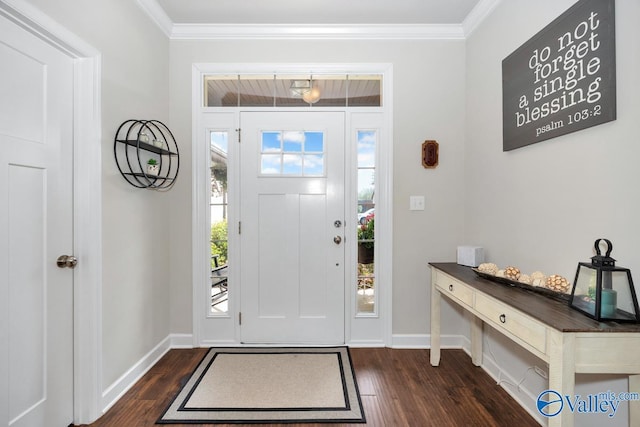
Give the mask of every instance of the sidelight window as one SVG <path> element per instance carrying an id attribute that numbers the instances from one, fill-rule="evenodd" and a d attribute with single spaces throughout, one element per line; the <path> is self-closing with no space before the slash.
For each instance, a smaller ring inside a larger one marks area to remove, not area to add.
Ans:
<path id="1" fill-rule="evenodd" d="M 210 136 L 210 216 L 211 220 L 210 235 L 211 275 L 211 313 L 228 313 L 228 268 L 229 264 L 228 253 L 228 168 L 227 156 L 229 135 L 227 131 L 211 131 Z"/>
<path id="2" fill-rule="evenodd" d="M 358 314 L 374 314 L 376 310 L 376 304 L 375 243 L 375 222 L 376 218 L 375 203 L 376 187 L 375 183 L 376 169 L 376 159 L 375 155 L 378 133 L 372 130 L 358 130 L 357 135 L 357 188 L 358 192 L 357 215 L 357 239 L 358 243 L 357 260 L 357 284 L 356 297 Z"/>

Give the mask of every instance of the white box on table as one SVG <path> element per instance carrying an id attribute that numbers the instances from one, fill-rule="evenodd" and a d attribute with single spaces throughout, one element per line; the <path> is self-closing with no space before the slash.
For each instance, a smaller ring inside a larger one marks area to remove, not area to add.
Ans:
<path id="1" fill-rule="evenodd" d="M 475 246 L 457 246 L 457 263 L 461 265 L 476 267 L 484 262 L 484 252 L 483 247 Z"/>

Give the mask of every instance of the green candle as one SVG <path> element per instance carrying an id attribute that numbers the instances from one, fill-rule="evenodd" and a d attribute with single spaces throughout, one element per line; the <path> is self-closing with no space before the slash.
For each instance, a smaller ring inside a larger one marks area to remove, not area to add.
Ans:
<path id="1" fill-rule="evenodd" d="M 602 289 L 601 298 L 601 316 L 608 318 L 615 318 L 617 303 L 617 291 L 610 289 Z"/>

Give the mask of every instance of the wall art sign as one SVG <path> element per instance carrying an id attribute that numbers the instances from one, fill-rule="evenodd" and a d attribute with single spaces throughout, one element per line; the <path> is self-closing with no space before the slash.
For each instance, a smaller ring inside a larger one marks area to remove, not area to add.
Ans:
<path id="1" fill-rule="evenodd" d="M 503 95 L 503 151 L 507 151 L 611 121 L 616 119 L 615 19 L 615 0 L 581 0 L 502 61 Z"/>

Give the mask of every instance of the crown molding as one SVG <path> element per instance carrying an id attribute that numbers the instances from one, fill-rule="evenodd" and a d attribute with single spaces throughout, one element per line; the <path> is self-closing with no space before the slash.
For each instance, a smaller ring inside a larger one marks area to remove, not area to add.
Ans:
<path id="1" fill-rule="evenodd" d="M 136 0 L 138 5 L 171 40 L 253 40 L 257 39 L 282 40 L 409 40 L 463 40 L 470 35 L 502 0 L 481 0 L 468 15 L 462 24 L 298 24 L 174 24 L 156 0 Z"/>
<path id="2" fill-rule="evenodd" d="M 136 0 L 138 5 L 167 36 L 167 37 L 171 38 L 171 36 L 174 24 L 170 18 L 166 13 L 162 7 L 158 4 L 157 0 Z"/>
<path id="3" fill-rule="evenodd" d="M 280 40 L 284 39 L 335 40 L 354 39 L 358 40 L 383 39 L 464 39 L 464 33 L 461 25 L 391 25 L 383 24 L 361 25 L 331 25 L 327 24 L 307 25 L 284 24 L 174 24 L 170 39 L 181 40 L 251 39 L 263 39 Z"/>
<path id="4" fill-rule="evenodd" d="M 462 23 L 462 26 L 465 38 L 469 37 L 497 6 L 501 0 L 480 0 L 479 2 L 472 10 Z"/>

